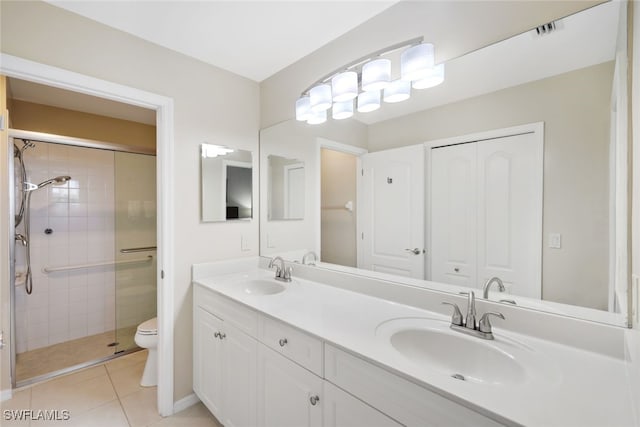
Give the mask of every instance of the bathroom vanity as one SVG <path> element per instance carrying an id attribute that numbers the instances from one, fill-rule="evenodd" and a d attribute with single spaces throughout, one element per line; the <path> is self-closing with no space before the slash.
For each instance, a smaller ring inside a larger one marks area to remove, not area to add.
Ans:
<path id="1" fill-rule="evenodd" d="M 291 283 L 275 280 L 273 271 L 237 262 L 194 265 L 194 392 L 223 425 L 285 426 L 416 426 L 459 425 L 480 426 L 517 425 L 571 426 L 634 425 L 630 392 L 623 385 L 627 383 L 622 329 L 479 301 L 478 317 L 487 311 L 500 311 L 507 319 L 494 321 L 495 340 L 484 340 L 450 330 L 451 315 L 442 302 L 456 303 L 465 309 L 466 300 L 461 297 L 296 265 Z M 394 287 L 393 295 L 403 295 L 404 301 L 379 298 L 385 287 Z M 555 321 L 565 333 L 548 332 Z M 588 330 L 597 339 L 593 345 L 585 336 Z M 360 286 L 373 292 L 361 292 Z M 575 341 L 565 336 L 575 334 Z"/>

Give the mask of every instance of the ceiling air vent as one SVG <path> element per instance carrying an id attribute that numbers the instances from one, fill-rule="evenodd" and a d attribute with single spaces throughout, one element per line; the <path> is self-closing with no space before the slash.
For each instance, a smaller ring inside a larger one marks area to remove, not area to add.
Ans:
<path id="1" fill-rule="evenodd" d="M 553 21 L 539 26 L 534 29 L 535 33 L 537 36 L 541 36 L 552 33 L 558 29 L 559 29 L 558 24 L 557 26 L 556 21 Z"/>

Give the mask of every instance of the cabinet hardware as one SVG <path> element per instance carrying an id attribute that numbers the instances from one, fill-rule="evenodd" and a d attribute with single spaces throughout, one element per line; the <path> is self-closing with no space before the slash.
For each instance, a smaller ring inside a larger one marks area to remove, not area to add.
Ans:
<path id="1" fill-rule="evenodd" d="M 220 336 L 220 332 L 215 332 L 214 335 L 215 338 L 219 338 Z"/>
<path id="2" fill-rule="evenodd" d="M 288 340 L 285 338 L 279 340 L 279 344 L 282 348 L 283 347 L 288 343 Z"/>
<path id="3" fill-rule="evenodd" d="M 225 338 L 226 338 L 226 334 L 222 333 L 221 334 L 220 332 L 219 337 L 221 340 Z"/>
<path id="4" fill-rule="evenodd" d="M 311 396 L 310 399 L 310 403 L 315 406 L 320 400 L 319 396 L 315 395 L 317 396 Z"/>

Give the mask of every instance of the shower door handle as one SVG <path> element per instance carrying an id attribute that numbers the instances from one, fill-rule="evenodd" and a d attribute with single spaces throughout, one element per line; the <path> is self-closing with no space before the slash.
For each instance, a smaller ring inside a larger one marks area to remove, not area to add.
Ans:
<path id="1" fill-rule="evenodd" d="M 157 248 L 157 246 L 151 246 L 147 247 L 141 247 L 133 248 L 121 249 L 120 252 L 124 254 L 129 253 L 141 252 L 150 251 L 155 251 Z"/>

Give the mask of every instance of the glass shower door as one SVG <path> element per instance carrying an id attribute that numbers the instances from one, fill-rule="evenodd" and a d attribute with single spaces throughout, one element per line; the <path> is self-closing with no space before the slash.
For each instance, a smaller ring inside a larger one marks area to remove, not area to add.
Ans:
<path id="1" fill-rule="evenodd" d="M 135 348 L 134 335 L 139 324 L 156 316 L 157 277 L 156 246 L 156 156 L 150 155 L 115 152 L 115 258 L 116 262 L 115 275 L 115 295 L 116 353 Z"/>

